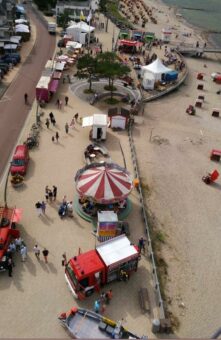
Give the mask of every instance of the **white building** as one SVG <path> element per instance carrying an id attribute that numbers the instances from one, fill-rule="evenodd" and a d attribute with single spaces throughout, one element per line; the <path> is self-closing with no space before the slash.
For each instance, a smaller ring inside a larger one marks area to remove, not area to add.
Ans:
<path id="1" fill-rule="evenodd" d="M 99 0 L 86 0 L 80 1 L 64 0 L 66 1 L 59 0 L 58 2 L 57 0 L 56 11 L 56 17 L 60 16 L 59 15 L 59 14 L 63 14 L 65 10 L 68 10 L 70 19 L 74 21 L 78 21 L 82 20 L 81 14 L 83 13 L 83 14 L 86 19 L 89 14 L 91 8 L 92 12 L 96 10 L 98 7 Z"/>

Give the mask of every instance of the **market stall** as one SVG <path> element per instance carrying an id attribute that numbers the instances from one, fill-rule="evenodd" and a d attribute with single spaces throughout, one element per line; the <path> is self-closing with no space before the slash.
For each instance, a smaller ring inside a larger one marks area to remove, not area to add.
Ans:
<path id="1" fill-rule="evenodd" d="M 142 67 L 141 72 L 141 77 L 145 77 L 144 76 L 146 72 L 152 73 L 152 74 L 154 77 L 155 81 L 162 80 L 162 75 L 168 73 L 172 71 L 171 69 L 163 65 L 162 61 L 158 58 L 155 61 L 148 65 Z"/>
<path id="2" fill-rule="evenodd" d="M 93 116 L 85 117 L 83 118 L 82 127 L 85 127 L 92 126 L 92 129 L 90 135 L 91 139 L 96 140 L 105 140 L 106 138 L 108 122 L 108 118 L 106 114 L 94 114 Z"/>

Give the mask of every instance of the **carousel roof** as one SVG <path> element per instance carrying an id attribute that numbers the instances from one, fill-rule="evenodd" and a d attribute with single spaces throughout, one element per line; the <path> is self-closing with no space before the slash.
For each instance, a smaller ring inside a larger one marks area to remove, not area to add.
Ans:
<path id="1" fill-rule="evenodd" d="M 113 163 L 106 163 L 102 164 L 98 163 L 94 163 L 78 171 L 75 177 L 76 185 L 76 189 L 81 197 L 89 197 L 96 201 L 96 202 L 105 204 L 117 202 L 127 197 L 133 188 L 133 184 L 132 179 L 130 175 L 127 170 Z"/>

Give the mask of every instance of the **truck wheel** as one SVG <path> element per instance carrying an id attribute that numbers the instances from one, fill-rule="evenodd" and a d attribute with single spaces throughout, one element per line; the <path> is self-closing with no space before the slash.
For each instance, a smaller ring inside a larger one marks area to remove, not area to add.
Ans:
<path id="1" fill-rule="evenodd" d="M 88 297 L 92 295 L 94 291 L 93 287 L 92 289 L 91 289 L 87 291 L 86 291 L 85 295 Z"/>

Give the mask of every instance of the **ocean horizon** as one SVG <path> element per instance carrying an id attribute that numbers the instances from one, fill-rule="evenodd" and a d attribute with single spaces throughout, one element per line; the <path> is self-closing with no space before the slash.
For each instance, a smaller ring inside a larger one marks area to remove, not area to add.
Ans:
<path id="1" fill-rule="evenodd" d="M 220 24 L 221 20 L 221 0 L 162 0 L 166 5 L 175 7 L 177 10 L 189 24 L 193 25 L 206 32 L 211 31 L 216 32 L 220 32 L 220 33 L 209 33 L 209 41 L 217 46 L 221 47 L 221 26 Z"/>

